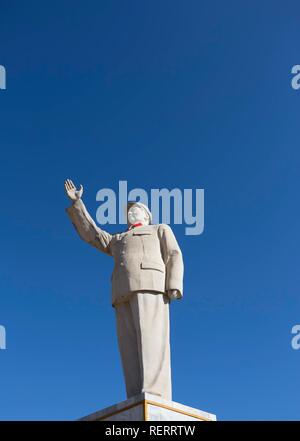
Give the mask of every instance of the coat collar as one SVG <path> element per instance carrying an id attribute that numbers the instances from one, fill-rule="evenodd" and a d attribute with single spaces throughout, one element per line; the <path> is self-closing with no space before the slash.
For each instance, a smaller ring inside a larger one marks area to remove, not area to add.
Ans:
<path id="1" fill-rule="evenodd" d="M 145 225 L 141 223 L 137 223 L 132 225 L 131 224 L 128 228 L 128 231 L 130 231 L 135 228 L 140 227 L 146 226 Z"/>
<path id="2" fill-rule="evenodd" d="M 149 224 L 147 225 L 143 225 L 136 227 L 130 229 L 125 231 L 126 235 L 128 233 L 135 235 L 143 234 L 147 233 L 150 234 L 153 229 L 153 224 Z"/>

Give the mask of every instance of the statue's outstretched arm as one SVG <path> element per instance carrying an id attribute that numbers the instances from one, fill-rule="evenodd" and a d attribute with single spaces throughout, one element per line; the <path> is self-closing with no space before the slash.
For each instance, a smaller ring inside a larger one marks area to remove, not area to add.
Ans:
<path id="1" fill-rule="evenodd" d="M 66 210 L 75 228 L 82 239 L 93 246 L 111 256 L 110 248 L 110 244 L 112 237 L 112 235 L 98 227 L 88 212 L 81 198 L 83 191 L 82 184 L 78 191 L 72 181 L 68 179 L 65 182 L 65 189 L 68 196 L 72 201 L 72 205 L 68 208 Z"/>

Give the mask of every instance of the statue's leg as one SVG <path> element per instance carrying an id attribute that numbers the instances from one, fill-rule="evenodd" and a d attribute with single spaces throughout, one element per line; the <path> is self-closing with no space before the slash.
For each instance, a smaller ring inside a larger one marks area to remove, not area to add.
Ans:
<path id="1" fill-rule="evenodd" d="M 150 292 L 138 292 L 130 301 L 132 311 L 137 335 L 137 340 L 142 377 L 142 388 L 141 392 L 146 392 L 157 395 L 168 400 L 172 401 L 171 379 L 170 342 L 169 319 L 169 299 L 164 293 Z"/>
<path id="2" fill-rule="evenodd" d="M 142 383 L 140 365 L 137 342 L 136 332 L 130 304 L 128 301 L 119 304 L 115 306 L 116 319 L 118 343 L 120 352 L 126 388 L 127 398 L 137 395 L 141 393 Z"/>

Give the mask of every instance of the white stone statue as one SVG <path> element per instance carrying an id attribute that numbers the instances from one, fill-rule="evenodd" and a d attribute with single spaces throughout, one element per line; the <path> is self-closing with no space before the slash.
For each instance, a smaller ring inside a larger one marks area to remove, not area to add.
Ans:
<path id="1" fill-rule="evenodd" d="M 121 233 L 111 234 L 98 227 L 89 214 L 81 198 L 84 190 L 81 185 L 78 191 L 70 179 L 65 181 L 65 189 L 68 196 L 73 202 L 71 207 L 66 210 L 80 237 L 85 241 L 106 254 L 114 257 L 115 265 L 111 279 L 112 285 L 112 305 L 115 311 L 119 349 L 121 357 L 128 398 L 144 392 L 160 396 L 168 400 L 172 401 L 170 353 L 169 320 L 169 300 L 182 298 L 183 292 L 183 262 L 181 250 L 171 229 L 167 224 L 151 224 L 152 217 L 148 207 L 139 202 L 128 202 L 127 208 L 128 230 Z"/>

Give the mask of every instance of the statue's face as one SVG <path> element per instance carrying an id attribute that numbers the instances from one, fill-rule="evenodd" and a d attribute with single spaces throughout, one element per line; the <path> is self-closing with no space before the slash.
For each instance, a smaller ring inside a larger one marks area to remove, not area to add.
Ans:
<path id="1" fill-rule="evenodd" d="M 147 214 L 146 215 L 145 210 L 137 205 L 132 205 L 128 211 L 127 215 L 128 221 L 129 224 L 132 225 L 136 223 L 148 224 L 149 222 Z"/>

